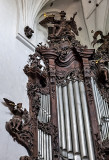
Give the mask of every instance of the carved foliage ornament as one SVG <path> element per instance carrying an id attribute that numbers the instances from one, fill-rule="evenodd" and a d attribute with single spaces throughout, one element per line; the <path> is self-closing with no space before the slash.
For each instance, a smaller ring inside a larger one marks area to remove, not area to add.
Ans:
<path id="1" fill-rule="evenodd" d="M 107 101 L 109 104 L 109 32 L 105 37 L 102 32 L 103 31 L 99 31 L 95 32 L 95 33 L 93 37 L 94 39 L 92 43 L 94 45 L 98 43 L 102 44 L 97 50 L 93 57 L 93 60 L 89 63 L 91 63 L 91 67 L 95 76 L 94 76 L 101 94 Z M 98 39 L 97 40 L 98 35 L 102 38 Z"/>
<path id="2" fill-rule="evenodd" d="M 30 39 L 31 39 L 32 36 L 34 32 L 29 26 L 27 26 L 24 28 L 24 32 L 27 38 Z"/>

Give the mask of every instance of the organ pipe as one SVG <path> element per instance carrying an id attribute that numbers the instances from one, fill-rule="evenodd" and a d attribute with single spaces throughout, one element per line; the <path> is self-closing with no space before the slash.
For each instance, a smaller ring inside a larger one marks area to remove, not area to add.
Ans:
<path id="1" fill-rule="evenodd" d="M 68 86 L 64 86 L 62 89 L 63 97 L 63 104 L 64 108 L 65 122 L 65 127 L 66 135 L 67 147 L 68 157 L 69 159 L 73 159 L 72 147 L 72 143 L 70 142 L 72 142 L 71 137 L 71 129 L 70 125 L 71 127 L 70 122 L 69 109 L 68 102 L 67 87 Z"/>
<path id="2" fill-rule="evenodd" d="M 64 114 L 63 106 L 62 95 L 62 90 L 60 85 L 59 87 L 59 106 L 60 112 L 60 116 L 61 122 L 60 120 L 61 125 L 61 129 L 59 130 L 61 130 L 62 144 L 63 155 L 66 156 L 67 156 L 66 153 L 67 155 L 66 146 L 66 136 L 65 127 Z"/>
<path id="3" fill-rule="evenodd" d="M 68 84 L 66 86 L 62 86 L 60 85 L 56 87 L 57 103 L 58 120 L 59 138 L 60 154 L 64 157 L 68 159 L 81 160 L 95 160 L 94 151 L 91 133 L 90 128 L 90 124 L 88 110 L 84 84 L 83 82 L 74 81 L 74 82 L 70 80 Z M 40 130 L 38 130 L 38 136 L 39 142 L 38 147 L 39 157 L 43 159 L 44 160 L 52 160 L 52 149 L 51 136 Z M 50 113 L 50 95 L 41 95 L 41 107 L 39 115 L 39 120 L 42 122 L 46 123 L 50 121 L 51 114 Z M 94 86 L 95 94 L 94 92 L 94 96 L 98 97 L 96 99 L 96 103 L 99 107 L 100 104 L 101 106 L 98 111 L 97 109 L 97 115 L 99 112 L 100 118 L 101 116 L 101 112 L 104 112 L 107 116 L 107 112 L 106 107 L 105 101 L 103 101 L 95 87 Z M 106 129 L 104 134 L 107 135 L 107 129 Z M 104 106 L 105 104 L 105 108 L 103 111 L 102 106 Z"/>
<path id="4" fill-rule="evenodd" d="M 95 80 L 92 78 L 91 79 L 92 85 L 94 97 L 95 102 L 96 106 L 98 120 L 100 127 L 101 135 L 102 141 L 106 139 L 109 139 L 108 133 L 109 131 L 109 122 L 105 122 L 103 119 L 103 117 L 109 117 L 109 113 L 108 104 L 106 101 L 107 100 L 103 98 L 102 95 L 101 95 Z"/>
<path id="5" fill-rule="evenodd" d="M 74 94 L 76 109 L 77 120 L 78 126 L 78 132 L 79 136 L 80 146 L 81 154 L 82 158 L 87 158 L 87 152 L 86 141 L 85 136 L 84 125 L 83 121 L 82 110 L 80 98 L 79 87 L 78 81 L 75 81 L 73 85 L 74 87 Z"/>
<path id="6" fill-rule="evenodd" d="M 68 85 L 68 94 L 69 102 L 70 116 L 71 123 L 72 137 L 73 150 L 74 154 L 79 154 L 79 142 L 78 138 L 77 125 L 76 114 L 74 101 L 74 97 L 73 88 L 72 81 L 70 81 Z"/>
<path id="7" fill-rule="evenodd" d="M 57 100 L 57 105 L 58 117 L 58 121 L 59 135 L 59 144 L 60 148 L 62 148 L 62 144 L 61 139 L 62 138 L 61 135 L 61 122 L 60 124 L 61 120 L 60 115 L 59 104 L 59 100 L 58 87 L 56 86 Z"/>
<path id="8" fill-rule="evenodd" d="M 86 102 L 85 88 L 83 82 L 79 82 L 80 93 L 81 97 L 81 101 L 83 114 L 84 120 L 85 130 L 87 142 L 88 149 L 89 157 L 90 160 L 95 160 L 94 151 L 93 146 L 91 133 L 90 129 L 90 125 L 88 112 L 87 101 Z"/>

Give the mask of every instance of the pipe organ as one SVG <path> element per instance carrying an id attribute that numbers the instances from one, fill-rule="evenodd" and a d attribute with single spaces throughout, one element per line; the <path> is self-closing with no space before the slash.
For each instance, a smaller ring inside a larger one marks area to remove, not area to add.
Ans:
<path id="1" fill-rule="evenodd" d="M 92 141 L 92 137 L 90 129 L 90 125 L 86 99 L 84 83 L 81 81 L 72 81 L 70 80 L 67 86 L 57 86 L 57 101 L 58 112 L 59 137 L 60 143 L 59 143 L 61 151 L 62 156 L 67 158 L 70 159 L 81 160 L 81 159 L 85 160 L 89 160 L 89 159 L 93 160 L 95 159 L 93 145 Z"/>
<path id="2" fill-rule="evenodd" d="M 48 31 L 49 47 L 41 43 L 37 46 L 34 54 L 29 56 L 29 63 L 24 68 L 24 73 L 28 76 L 27 91 L 29 102 L 29 111 L 23 109 L 21 103 L 16 104 L 13 102 L 5 98 L 4 99 L 9 109 L 14 115 L 10 121 L 6 123 L 6 129 L 15 140 L 27 149 L 29 155 L 20 157 L 20 160 L 109 160 L 109 111 L 108 104 L 109 82 L 106 67 L 102 68 L 106 61 L 98 62 L 96 59 L 96 55 L 102 54 L 102 59 L 105 54 L 101 52 L 101 47 L 99 52 L 95 53 L 95 49 L 87 49 L 87 46 L 82 46 L 79 41 L 76 40 L 75 35 L 78 35 L 77 26 L 75 20 L 76 13 L 68 20 L 65 19 L 66 12 L 62 11 L 60 13 L 60 20 L 56 20 L 53 15 L 44 19 L 39 23 L 43 26 L 48 26 Z M 104 93 L 103 96 L 99 93 Z M 43 66 L 41 63 L 43 60 Z"/>
<path id="3" fill-rule="evenodd" d="M 102 140 L 103 141 L 107 139 L 109 140 L 109 119 L 108 121 L 109 114 L 109 109 L 108 104 L 106 100 L 107 99 L 104 99 L 99 90 L 95 80 L 92 78 L 92 85 L 94 96 L 94 98 L 96 106 L 97 114 L 98 122 L 100 127 L 100 131 Z"/>
<path id="4" fill-rule="evenodd" d="M 52 158 L 52 146 L 51 139 L 51 135 L 47 134 L 43 131 L 40 129 L 38 129 L 38 155 L 39 159 L 47 160 L 51 160 Z M 50 121 L 51 114 L 50 113 L 50 97 L 49 93 L 48 95 L 45 95 L 41 94 L 41 104 L 39 113 L 38 118 L 39 121 L 43 123 L 49 123 Z"/>

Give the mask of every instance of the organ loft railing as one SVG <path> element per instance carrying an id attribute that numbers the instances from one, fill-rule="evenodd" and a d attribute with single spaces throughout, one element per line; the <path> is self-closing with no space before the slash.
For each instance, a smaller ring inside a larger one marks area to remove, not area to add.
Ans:
<path id="1" fill-rule="evenodd" d="M 75 34 L 78 35 L 77 27 L 74 19 L 77 13 L 75 13 L 73 17 L 68 20 L 65 19 L 65 12 L 61 10 L 60 15 L 60 20 L 56 20 L 53 15 L 47 17 L 39 23 L 44 26 L 48 26 L 48 31 L 49 47 L 40 43 L 37 47 L 35 53 L 29 57 L 29 64 L 26 65 L 24 69 L 25 74 L 28 76 L 27 91 L 29 99 L 29 111 L 22 109 L 22 103 L 15 105 L 15 103 L 5 98 L 4 99 L 10 110 L 14 115 L 10 121 L 6 123 L 6 129 L 15 140 L 22 145 L 27 149 L 29 155 L 27 156 L 20 157 L 20 160 L 63 160 L 67 159 L 76 160 L 106 160 L 106 155 L 108 158 L 108 141 L 102 141 L 102 136 L 100 130 L 100 122 L 100 114 L 99 109 L 100 109 L 98 101 L 97 92 L 93 89 L 96 89 L 93 83 L 94 80 L 99 84 L 103 84 L 98 82 L 99 79 L 98 76 L 100 73 L 96 57 L 97 53 L 92 49 L 87 49 L 87 47 L 80 44 L 80 42 L 75 39 Z M 108 75 L 107 72 L 103 70 L 102 74 L 106 79 Z M 108 86 L 108 80 L 107 78 L 104 84 Z M 108 124 L 105 132 L 108 134 Z M 107 106 L 108 103 L 105 97 L 105 101 Z M 103 110 L 107 113 L 106 109 Z"/>

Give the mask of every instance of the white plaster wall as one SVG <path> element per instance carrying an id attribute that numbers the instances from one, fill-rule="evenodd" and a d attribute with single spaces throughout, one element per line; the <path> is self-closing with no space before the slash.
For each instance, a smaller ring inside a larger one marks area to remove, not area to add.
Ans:
<path id="1" fill-rule="evenodd" d="M 6 121 L 9 121 L 12 117 L 7 107 L 6 107 L 2 104 L 3 100 L 3 98 L 7 98 L 17 103 L 22 101 L 24 108 L 25 106 L 28 110 L 28 99 L 26 90 L 27 76 L 23 73 L 23 69 L 26 64 L 28 59 L 28 55 L 32 53 L 32 51 L 30 50 L 18 40 L 16 38 L 16 27 L 17 21 L 16 4 L 15 0 L 0 0 L 0 160 L 19 160 L 20 155 L 21 156 L 28 155 L 28 154 L 25 148 L 20 145 L 16 142 L 14 142 L 12 138 L 7 131 L 6 132 L 5 125 Z"/>

